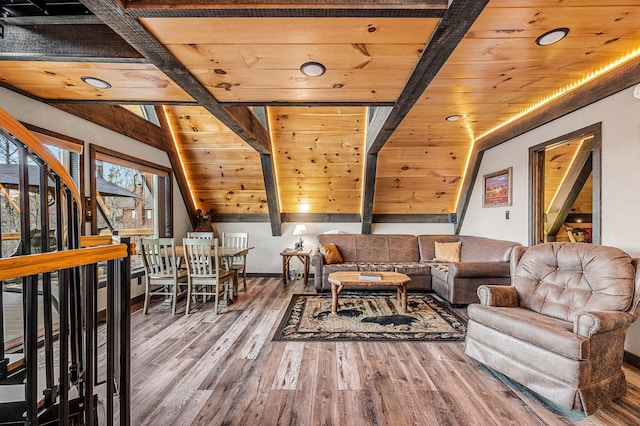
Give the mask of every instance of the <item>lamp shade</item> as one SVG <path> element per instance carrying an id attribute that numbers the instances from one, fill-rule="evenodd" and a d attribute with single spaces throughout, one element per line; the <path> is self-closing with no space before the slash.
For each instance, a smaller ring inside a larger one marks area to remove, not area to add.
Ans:
<path id="1" fill-rule="evenodd" d="M 293 235 L 299 236 L 303 235 L 307 235 L 308 233 L 306 226 L 303 224 L 299 224 L 294 228 Z"/>

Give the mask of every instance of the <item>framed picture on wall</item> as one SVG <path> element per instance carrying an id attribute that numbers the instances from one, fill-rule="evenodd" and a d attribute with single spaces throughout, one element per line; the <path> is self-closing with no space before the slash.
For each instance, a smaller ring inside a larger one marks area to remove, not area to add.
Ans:
<path id="1" fill-rule="evenodd" d="M 512 203 L 512 167 L 496 172 L 484 175 L 483 178 L 483 207 L 491 207 L 510 206 Z"/>

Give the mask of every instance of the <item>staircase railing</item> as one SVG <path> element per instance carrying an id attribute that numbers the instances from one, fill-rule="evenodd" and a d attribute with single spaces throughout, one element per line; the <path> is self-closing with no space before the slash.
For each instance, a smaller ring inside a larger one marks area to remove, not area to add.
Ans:
<path id="1" fill-rule="evenodd" d="M 23 346 L 19 362 L 9 361 L 12 355 L 5 353 L 3 324 L 7 319 L 0 317 L 0 335 L 3 343 L 0 347 L 0 424 L 98 424 L 99 420 L 111 426 L 117 418 L 122 425 L 129 425 L 130 383 L 130 259 L 129 240 L 87 238 L 81 242 L 82 202 L 72 178 L 58 161 L 38 139 L 0 108 L 0 138 L 7 147 L 0 169 L 17 171 L 17 176 L 0 173 L 4 180 L 0 186 L 10 208 L 3 212 L 0 204 L 0 225 L 5 223 L 2 218 L 8 214 L 19 215 L 19 245 L 14 256 L 0 259 L 0 282 L 22 295 L 23 326 Z M 98 268 L 106 265 L 107 299 L 105 327 L 97 327 L 97 309 Z M 3 399 L 3 395 L 24 386 L 24 399 Z M 99 380 L 99 360 L 106 364 L 106 376 Z M 104 418 L 98 416 L 98 405 L 102 402 L 107 406 Z M 106 352 L 98 342 L 98 332 L 106 338 Z M 53 310 L 57 307 L 59 317 L 57 331 L 54 326 Z M 15 235 L 16 229 L 6 230 L 0 228 L 0 244 L 3 233 Z M 4 302 L 0 291 L 0 307 L 5 310 Z M 43 324 L 43 332 L 38 325 L 39 315 Z"/>

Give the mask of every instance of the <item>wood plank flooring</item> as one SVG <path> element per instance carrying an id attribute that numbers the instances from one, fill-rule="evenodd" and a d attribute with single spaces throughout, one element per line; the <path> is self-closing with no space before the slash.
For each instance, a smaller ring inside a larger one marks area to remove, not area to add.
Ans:
<path id="1" fill-rule="evenodd" d="M 238 301 L 214 315 L 212 303 L 197 303 L 189 316 L 171 316 L 169 306 L 154 305 L 145 317 L 139 310 L 132 316 L 132 425 L 520 425 L 640 425 L 640 370 L 624 365 L 629 387 L 626 396 L 589 417 L 550 406 L 526 390 L 465 356 L 462 343 L 392 342 L 272 342 L 271 337 L 293 293 L 315 293 L 310 283 L 305 289 L 300 280 L 284 288 L 279 278 L 251 278 L 246 292 L 240 292 Z M 184 300 L 179 307 L 184 311 Z"/>

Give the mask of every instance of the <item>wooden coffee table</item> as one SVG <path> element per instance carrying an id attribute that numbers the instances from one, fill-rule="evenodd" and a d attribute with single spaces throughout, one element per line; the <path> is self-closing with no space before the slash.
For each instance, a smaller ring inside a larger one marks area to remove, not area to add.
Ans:
<path id="1" fill-rule="evenodd" d="M 407 275 L 394 272 L 375 272 L 381 275 L 381 280 L 369 280 L 361 279 L 360 275 L 362 271 L 346 271 L 330 273 L 328 277 L 328 281 L 331 285 L 332 295 L 332 312 L 337 312 L 338 304 L 338 296 L 345 286 L 365 286 L 369 287 L 390 286 L 395 286 L 397 289 L 397 299 L 403 313 L 407 313 L 407 285 L 411 280 Z"/>

